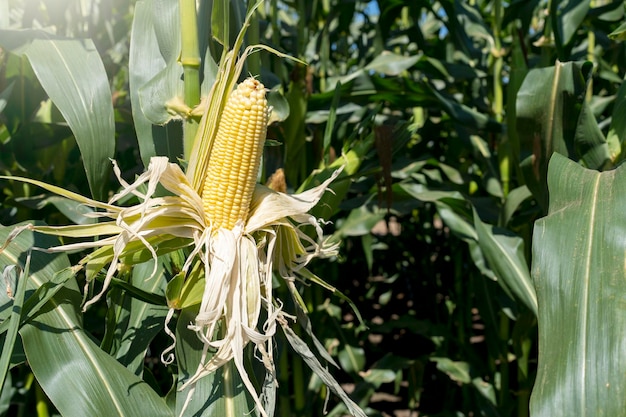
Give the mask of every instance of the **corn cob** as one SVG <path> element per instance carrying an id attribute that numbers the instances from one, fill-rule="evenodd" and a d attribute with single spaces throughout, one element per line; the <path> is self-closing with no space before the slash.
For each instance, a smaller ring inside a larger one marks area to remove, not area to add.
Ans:
<path id="1" fill-rule="evenodd" d="M 246 220 L 258 173 L 269 117 L 270 109 L 265 98 L 265 87 L 257 79 L 249 78 L 244 81 L 230 94 L 219 122 L 218 130 L 211 153 L 202 195 L 204 209 L 207 222 L 214 228 L 232 229 L 239 220 Z"/>

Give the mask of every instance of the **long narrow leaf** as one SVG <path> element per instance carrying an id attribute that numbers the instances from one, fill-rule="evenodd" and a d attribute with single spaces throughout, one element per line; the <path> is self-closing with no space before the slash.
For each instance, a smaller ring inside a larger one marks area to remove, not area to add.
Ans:
<path id="1" fill-rule="evenodd" d="M 570 42 L 572 38 L 586 17 L 592 3 L 590 2 L 574 0 L 555 0 L 550 2 L 550 11 L 549 16 L 552 20 L 552 26 L 554 30 L 555 40 L 555 45 L 559 53 L 559 58 L 567 58 L 565 48 Z"/>
<path id="2" fill-rule="evenodd" d="M 159 95 L 143 95 L 143 101 L 140 100 L 140 90 L 166 68 L 167 63 L 158 42 L 160 38 L 167 42 L 167 38 L 159 35 L 165 28 L 157 23 L 163 19 L 155 18 L 156 14 L 168 16 L 167 8 L 154 6 L 154 1 L 145 0 L 136 2 L 131 35 L 129 58 L 129 87 L 131 98 L 133 120 L 137 134 L 140 153 L 144 165 L 148 166 L 150 158 L 159 155 L 166 155 L 173 159 L 179 156 L 182 147 L 181 132 L 167 126 L 154 125 L 151 119 L 144 113 L 144 109 L 160 109 L 161 115 L 158 120 L 169 120 L 172 116 L 167 113 L 165 106 L 167 100 L 171 99 L 180 88 L 180 75 L 170 71 L 171 77 L 160 77 L 161 85 L 154 86 Z M 169 2 L 169 9 L 177 9 L 178 2 Z M 174 56 L 172 65 L 181 71 Z M 170 49 L 164 47 L 165 52 Z"/>
<path id="3" fill-rule="evenodd" d="M 139 378 L 94 344 L 91 338 L 82 328 L 80 312 L 82 297 L 75 281 L 70 279 L 38 312 L 32 312 L 31 319 L 19 330 L 28 362 L 38 382 L 60 413 L 65 417 L 94 415 L 135 415 L 170 416 L 171 412 L 161 397 Z M 28 298 L 36 288 L 44 286 L 57 273 L 70 267 L 66 255 L 55 255 L 39 252 L 33 252 L 26 292 Z M 0 255 L 0 268 L 10 265 L 18 265 L 24 269 L 25 255 L 32 247 L 48 247 L 59 243 L 54 238 L 40 235 L 25 230 L 13 240 Z M 4 241 L 13 228 L 0 226 L 0 241 Z M 0 292 L 1 301 L 5 302 L 6 294 Z"/>
<path id="4" fill-rule="evenodd" d="M 491 268 L 497 275 L 500 283 L 509 288 L 533 313 L 537 315 L 537 298 L 532 282 L 528 265 L 524 255 L 524 241 L 513 233 L 495 229 L 481 220 L 474 208 L 474 224 L 478 239 L 478 243 Z"/>
<path id="5" fill-rule="evenodd" d="M 182 76 L 183 72 L 182 67 L 178 61 L 180 50 L 180 19 L 178 3 L 165 0 L 150 0 L 143 3 L 139 9 L 139 13 L 136 17 L 133 37 L 136 37 L 133 52 L 132 71 L 136 80 L 144 84 L 133 86 L 133 90 L 138 89 L 138 102 L 134 105 L 141 104 L 141 111 L 152 123 L 161 124 L 167 123 L 173 116 L 166 107 L 166 103 L 176 97 L 182 97 L 183 89 Z M 145 68 L 145 65 L 155 64 L 155 68 Z"/>
<path id="6" fill-rule="evenodd" d="M 517 124 L 520 146 L 520 163 L 526 184 L 545 211 L 548 205 L 547 190 L 547 168 L 549 159 L 554 152 L 567 156 L 574 160 L 581 160 L 588 168 L 599 169 L 609 160 L 609 153 L 605 138 L 600 130 L 585 98 L 587 83 L 593 73 L 591 63 L 557 62 L 554 67 L 531 70 L 527 75 L 518 93 L 516 105 L 518 119 Z"/>
<path id="7" fill-rule="evenodd" d="M 533 276 L 537 290 L 539 309 L 539 363 L 537 377 L 531 400 L 531 413 L 532 417 L 580 416 L 584 417 L 621 416 L 626 408 L 626 325 L 624 263 L 626 226 L 626 170 L 624 166 L 612 171 L 601 173 L 585 169 L 559 155 L 554 155 L 549 166 L 548 184 L 550 193 L 550 208 L 548 216 L 536 222 L 533 241 Z"/>
<path id="8" fill-rule="evenodd" d="M 114 157 L 115 145 L 115 130 L 111 92 L 107 75 L 103 63 L 95 46 L 91 40 L 65 39 L 56 39 L 45 31 L 0 31 L 0 45 L 17 54 L 26 56 L 45 91 L 60 111 L 72 130 L 80 149 L 86 174 L 93 197 L 101 201 L 105 196 L 106 187 L 111 170 L 110 158 Z"/>

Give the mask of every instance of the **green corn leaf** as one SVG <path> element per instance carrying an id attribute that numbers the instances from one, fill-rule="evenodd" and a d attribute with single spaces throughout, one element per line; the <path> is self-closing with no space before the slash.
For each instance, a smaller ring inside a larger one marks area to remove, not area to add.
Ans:
<path id="1" fill-rule="evenodd" d="M 63 416 L 110 415 L 129 415 L 171 416 L 171 412 L 161 397 L 146 384 L 112 357 L 101 350 L 83 329 L 80 308 L 82 297 L 75 280 L 70 279 L 37 311 L 31 310 L 28 320 L 19 331 L 28 362 L 36 379 L 54 405 Z M 68 270 L 69 262 L 66 255 L 33 252 L 26 289 L 26 304 L 37 288 L 43 288 L 58 271 Z M 39 235 L 25 230 L 11 241 L 0 255 L 0 270 L 9 265 L 17 265 L 21 268 L 25 268 L 26 253 L 33 247 L 45 248 L 59 243 L 52 237 Z M 13 227 L 0 227 L 0 241 L 5 241 Z M 6 292 L 0 292 L 0 301 L 5 304 Z"/>
<path id="2" fill-rule="evenodd" d="M 587 84 L 592 74 L 592 67 L 591 63 L 557 62 L 554 67 L 530 70 L 519 91 L 516 104 L 518 120 L 517 124 L 520 146 L 520 163 L 525 182 L 543 209 L 547 210 L 548 202 L 546 179 L 548 162 L 551 156 L 555 152 L 583 162 L 588 168 L 599 169 L 609 160 L 609 153 L 606 141 L 585 98 Z"/>
<path id="3" fill-rule="evenodd" d="M 14 53 L 26 56 L 45 91 L 60 111 L 72 130 L 80 149 L 86 174 L 93 198 L 103 200 L 111 169 L 110 158 L 114 157 L 115 145 L 115 130 L 111 92 L 107 75 L 99 54 L 91 40 L 61 39 L 43 31 L 29 30 L 25 31 L 0 31 L 0 45 Z"/>
<path id="4" fill-rule="evenodd" d="M 538 295 L 539 355 L 538 371 L 529 409 L 533 417 L 576 416 L 590 417 L 623 415 L 626 405 L 626 360 L 624 348 L 626 344 L 626 325 L 624 265 L 626 216 L 623 209 L 626 204 L 626 168 L 622 166 L 615 170 L 602 173 L 586 169 L 560 155 L 554 155 L 549 163 L 548 184 L 550 195 L 550 207 L 548 216 L 536 221 L 533 240 L 533 276 Z"/>
<path id="5" fill-rule="evenodd" d="M 174 28 L 177 23 L 178 2 L 167 2 L 152 0 L 145 0 L 136 2 L 131 35 L 129 62 L 129 85 L 133 117 L 142 161 L 147 167 L 151 156 L 164 155 L 173 160 L 182 153 L 182 131 L 178 124 L 169 124 L 162 126 L 153 123 L 167 123 L 173 116 L 167 112 L 165 103 L 182 92 L 182 84 L 180 80 L 182 69 L 178 63 L 174 47 L 179 37 L 179 31 Z M 170 32 L 164 34 L 169 28 Z"/>

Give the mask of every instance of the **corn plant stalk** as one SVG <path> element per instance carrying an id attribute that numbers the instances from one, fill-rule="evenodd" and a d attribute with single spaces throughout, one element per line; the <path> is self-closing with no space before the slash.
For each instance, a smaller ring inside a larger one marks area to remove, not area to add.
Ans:
<path id="1" fill-rule="evenodd" d="M 587 49 L 587 60 L 596 64 L 595 54 L 596 38 L 595 34 L 593 30 L 589 30 L 587 33 L 588 44 Z M 588 82 L 587 88 L 586 99 L 589 102 L 591 102 L 593 95 L 593 77 Z"/>
<path id="2" fill-rule="evenodd" d="M 501 0 L 495 0 L 493 11 L 493 26 L 492 24 L 494 42 L 492 56 L 494 57 L 493 68 L 493 90 L 492 111 L 497 122 L 503 122 L 504 98 L 502 80 L 502 73 L 504 61 L 503 56 L 504 53 L 501 42 L 502 20 L 503 11 Z M 499 317 L 500 358 L 500 364 L 499 368 L 501 377 L 501 384 L 499 392 L 499 406 L 507 408 L 508 393 L 509 363 L 507 359 L 508 352 L 507 347 L 510 331 L 509 319 L 506 315 L 501 313 Z M 509 194 L 510 173 L 510 146 L 507 136 L 501 134 L 499 139 L 498 148 L 498 152 L 500 179 L 504 199 Z"/>
<path id="3" fill-rule="evenodd" d="M 180 0 L 181 36 L 181 53 L 180 62 L 183 67 L 184 81 L 184 102 L 190 108 L 195 107 L 200 101 L 200 80 L 199 73 L 201 61 L 198 43 L 198 32 L 195 0 Z M 198 122 L 189 116 L 185 121 L 184 126 L 184 157 L 188 161 L 193 143 L 198 127 Z"/>
<path id="4" fill-rule="evenodd" d="M 493 88 L 492 111 L 497 122 L 502 122 L 504 110 L 504 98 L 502 82 L 504 59 L 504 53 L 501 42 L 502 18 L 503 12 L 501 0 L 495 0 L 493 14 L 493 34 L 494 42 L 492 54 L 494 59 L 493 66 Z M 505 135 L 500 135 L 498 154 L 500 173 L 500 179 L 502 186 L 504 198 L 508 195 L 510 178 L 510 147 L 508 139 Z"/>

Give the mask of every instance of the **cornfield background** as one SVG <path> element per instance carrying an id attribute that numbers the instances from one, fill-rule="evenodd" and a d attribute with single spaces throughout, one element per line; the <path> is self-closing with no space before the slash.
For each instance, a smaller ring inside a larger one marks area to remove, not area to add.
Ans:
<path id="1" fill-rule="evenodd" d="M 337 258 L 315 261 L 310 269 L 329 284 L 327 288 L 298 282 L 314 334 L 340 366 L 328 369 L 368 416 L 626 416 L 626 266 L 626 178 L 621 165 L 626 134 L 625 2 L 604 0 L 350 0 L 265 0 L 254 14 L 245 42 L 265 44 L 306 64 L 258 51 L 248 59 L 244 75 L 257 75 L 270 90 L 270 101 L 279 120 L 269 126 L 260 181 L 282 167 L 288 191 L 300 190 L 329 175 L 334 163 L 346 155 L 349 167 L 314 213 L 330 221 L 324 231 L 342 245 Z M 114 158 L 130 183 L 156 154 L 179 162 L 185 147 L 182 123 L 162 106 L 181 93 L 181 12 L 189 1 L 145 0 L 0 0 L 0 175 L 34 178 L 103 201 L 119 190 L 108 158 Z M 175 274 L 164 261 L 157 280 L 143 281 L 149 265 L 122 272 L 103 300 L 81 313 L 83 276 L 54 276 L 86 254 L 53 255 L 33 251 L 28 287 L 19 286 L 15 264 L 25 269 L 27 248 L 55 246 L 55 238 L 26 234 L 15 249 L 0 253 L 0 322 L 2 344 L 0 414 L 10 416 L 86 415 L 88 401 L 124 395 L 143 380 L 139 410 L 120 415 L 175 415 L 177 364 L 166 366 L 158 359 L 170 342 L 164 332 L 165 284 Z M 275 416 L 342 416 L 347 410 L 280 335 L 276 336 L 278 383 Z M 2 178 L 0 182 L 0 243 L 17 224 L 35 221 L 53 225 L 82 221 L 81 206 L 26 184 Z M 239 31 L 248 4 L 242 0 L 197 2 L 199 44 L 202 58 L 218 55 L 212 34 Z M 94 347 L 88 350 L 91 367 L 113 369 L 100 383 L 92 380 L 88 367 L 60 373 L 70 363 L 82 362 L 77 352 L 51 349 L 65 331 L 52 325 L 57 309 L 68 307 L 71 329 L 80 329 Z M 219 7 L 230 7 L 230 26 L 216 18 Z M 227 415 L 206 406 L 188 415 Z M 294 331 L 306 338 L 306 322 L 298 322 Z M 203 59 L 201 78 L 215 70 Z"/>

